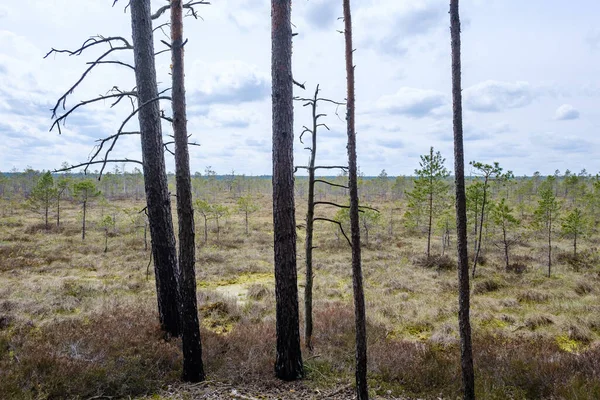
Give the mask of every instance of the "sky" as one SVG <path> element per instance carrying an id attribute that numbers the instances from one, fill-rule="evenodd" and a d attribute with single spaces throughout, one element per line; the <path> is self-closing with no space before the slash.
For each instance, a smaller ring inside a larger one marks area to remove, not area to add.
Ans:
<path id="1" fill-rule="evenodd" d="M 597 24 L 600 2 L 593 0 L 461 0 L 465 161 L 496 162 L 517 175 L 552 174 L 557 170 L 600 172 L 600 139 L 597 134 L 600 123 L 600 29 Z M 81 107 L 68 117 L 60 135 L 52 126 L 51 109 L 94 59 L 109 48 L 98 46 L 78 56 L 59 54 L 43 57 L 51 48 L 75 49 L 93 35 L 131 37 L 130 16 L 123 0 L 112 7 L 113 0 L 1 0 L 0 5 L 0 171 L 59 168 L 64 161 L 74 165 L 87 160 L 98 140 L 117 132 L 122 120 L 131 113 L 131 106 L 126 100 L 112 108 L 108 101 Z M 448 170 L 453 168 L 451 74 L 448 0 L 356 0 L 352 2 L 356 73 L 357 147 L 359 168 L 365 175 L 378 175 L 384 168 L 389 176 L 413 174 L 419 166 L 419 156 L 428 153 L 431 145 L 445 157 Z M 211 0 L 211 4 L 196 7 L 202 19 L 186 18 L 184 22 L 188 128 L 198 146 L 190 147 L 191 170 L 203 173 L 208 166 L 219 174 L 271 175 L 270 0 Z M 294 79 L 305 84 L 306 90 L 294 87 L 296 96 L 310 97 L 319 83 L 322 96 L 341 102 L 345 100 L 345 83 L 342 1 L 327 0 L 294 0 L 292 6 Z M 114 86 L 127 91 L 136 86 L 133 71 L 121 65 L 102 65 L 94 69 L 67 99 L 67 110 L 79 102 L 108 92 Z M 344 108 L 325 104 L 319 111 L 328 115 L 321 120 L 331 129 L 319 131 L 317 165 L 338 165 L 347 163 Z M 298 139 L 303 125 L 310 125 L 310 108 L 295 103 L 295 165 L 307 165 L 308 153 Z M 122 137 L 110 158 L 141 159 L 138 135 Z M 170 86 L 170 55 L 165 53 L 157 56 L 157 72 L 160 90 Z M 131 51 L 120 51 L 111 59 L 132 62 Z M 159 30 L 155 38 L 157 52 L 168 37 Z M 124 130 L 137 131 L 137 118 L 132 118 Z M 166 116 L 171 114 L 170 102 L 160 102 Z M 167 169 L 174 171 L 172 156 L 166 153 Z M 152 0 L 153 11 L 168 2 Z M 168 13 L 155 23 L 167 22 Z M 164 135 L 171 133 L 165 122 Z M 137 164 L 126 165 L 130 172 Z"/>

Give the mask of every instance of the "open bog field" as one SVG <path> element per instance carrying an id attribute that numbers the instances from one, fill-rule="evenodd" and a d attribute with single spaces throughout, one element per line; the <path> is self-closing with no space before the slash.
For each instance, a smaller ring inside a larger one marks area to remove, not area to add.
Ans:
<path id="1" fill-rule="evenodd" d="M 204 244 L 204 220 L 197 215 L 196 225 L 198 298 L 205 366 L 209 383 L 193 386 L 177 383 L 181 368 L 180 341 L 162 337 L 157 320 L 155 285 L 149 250 L 145 250 L 144 225 L 129 217 L 144 204 L 130 199 L 96 203 L 89 208 L 86 240 L 81 239 L 81 215 L 78 203 L 64 204 L 60 229 L 45 230 L 39 216 L 17 206 L 0 216 L 0 399 L 80 398 L 181 398 L 347 398 L 352 396 L 354 352 L 354 327 L 349 246 L 332 223 L 315 223 L 314 351 L 302 350 L 307 378 L 299 383 L 281 383 L 273 377 L 275 338 L 272 216 L 269 195 L 256 194 L 257 212 L 250 214 L 247 236 L 243 214 L 235 210 L 235 199 L 223 191 L 212 200 L 230 208 L 230 215 L 220 220 L 218 236 L 215 220 L 208 220 L 208 238 Z M 471 311 L 478 397 L 496 399 L 566 398 L 573 399 L 600 398 L 600 272 L 595 248 L 599 239 L 590 236 L 582 242 L 576 271 L 569 240 L 555 241 L 553 275 L 547 278 L 545 240 L 533 233 L 525 234 L 512 249 L 512 260 L 527 267 L 524 271 L 505 271 L 502 252 L 490 233 L 472 289 Z M 369 243 L 363 246 L 363 268 L 367 306 L 370 386 L 372 394 L 385 398 L 456 398 L 460 392 L 457 285 L 454 232 L 446 256 L 424 263 L 426 235 L 403 227 L 404 203 L 381 199 L 372 201 L 382 216 L 369 230 Z M 304 285 L 304 200 L 297 199 L 299 288 L 301 311 Z M 433 254 L 442 253 L 441 236 L 433 235 Z M 99 224 L 107 214 L 115 221 L 109 228 Z M 322 208 L 320 214 L 333 218 L 337 210 Z"/>

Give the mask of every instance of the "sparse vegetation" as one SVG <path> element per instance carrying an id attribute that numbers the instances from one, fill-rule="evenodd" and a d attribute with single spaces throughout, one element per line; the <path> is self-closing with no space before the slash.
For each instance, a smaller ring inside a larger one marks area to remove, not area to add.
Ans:
<path id="1" fill-rule="evenodd" d="M 136 397 L 159 393 L 167 399 L 171 394 L 192 390 L 177 384 L 181 371 L 180 342 L 175 339 L 165 342 L 154 311 L 155 283 L 145 276 L 150 254 L 144 250 L 142 229 L 132 218 L 119 217 L 109 228 L 109 252 L 104 253 L 106 232 L 100 207 L 88 208 L 87 241 L 80 241 L 80 204 L 66 195 L 61 202 L 61 229 L 46 231 L 38 216 L 25 206 L 3 216 L 0 231 L 0 358 L 0 398 L 87 398 L 100 395 Z M 546 278 L 545 238 L 531 235 L 528 225 L 534 216 L 525 214 L 524 223 L 511 229 L 523 235 L 511 248 L 511 267 L 506 272 L 503 246 L 487 248 L 486 259 L 472 285 L 472 319 L 477 393 L 483 398 L 541 398 L 591 398 L 600 392 L 595 376 L 600 359 L 596 344 L 600 339 L 600 325 L 594 307 L 600 300 L 600 269 L 593 230 L 577 247 L 578 269 L 574 267 L 572 239 L 555 240 L 554 277 Z M 380 396 L 434 397 L 456 398 L 461 384 L 454 379 L 459 368 L 456 314 L 456 257 L 453 251 L 425 258 L 426 238 L 403 226 L 401 213 L 396 213 L 394 236 L 380 235 L 363 252 L 369 358 L 369 381 L 373 394 Z M 211 381 L 265 388 L 275 385 L 272 370 L 275 344 L 270 191 L 254 191 L 253 200 L 259 209 L 252 215 L 252 235 L 244 236 L 245 213 L 234 213 L 221 223 L 220 239 L 199 247 L 197 258 L 198 300 L 206 371 Z M 305 360 L 306 379 L 292 387 L 299 396 L 319 390 L 331 393 L 353 382 L 353 318 L 348 245 L 338 245 L 328 224 L 315 225 L 315 263 L 320 272 L 314 280 L 314 357 Z M 135 201 L 135 186 L 127 197 L 109 194 L 107 201 L 112 210 L 128 210 L 127 215 L 143 216 L 143 201 Z M 219 179 L 194 178 L 216 193 L 215 202 L 233 209 L 237 203 L 236 195 L 218 187 Z M 396 199 L 373 199 L 373 208 L 386 209 Z M 296 217 L 301 220 L 307 211 L 304 202 L 297 202 Z M 432 254 L 440 254 L 443 242 L 432 240 Z M 323 215 L 333 219 L 337 210 L 323 208 Z M 244 184 L 259 187 L 259 181 L 248 177 Z M 324 198 L 337 196 L 336 188 L 330 188 Z M 216 223 L 208 226 L 216 238 Z M 298 177 L 297 186 L 307 182 Z M 103 180 L 98 188 L 106 192 Z M 103 215 L 112 219 L 113 212 Z"/>

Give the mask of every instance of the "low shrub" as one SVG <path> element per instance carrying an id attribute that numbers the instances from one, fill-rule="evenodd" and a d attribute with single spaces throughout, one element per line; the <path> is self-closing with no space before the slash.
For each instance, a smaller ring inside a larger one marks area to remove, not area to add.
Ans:
<path id="1" fill-rule="evenodd" d="M 486 279 L 479 281 L 474 284 L 473 291 L 474 294 L 482 294 L 490 292 L 493 292 L 498 290 L 504 286 L 502 283 L 495 279 L 489 278 L 491 279 Z"/>
<path id="2" fill-rule="evenodd" d="M 431 269 L 442 270 L 451 270 L 456 269 L 456 263 L 450 256 L 446 255 L 433 255 L 428 257 L 426 256 L 419 257 L 415 260 L 415 264 L 420 267 Z"/>

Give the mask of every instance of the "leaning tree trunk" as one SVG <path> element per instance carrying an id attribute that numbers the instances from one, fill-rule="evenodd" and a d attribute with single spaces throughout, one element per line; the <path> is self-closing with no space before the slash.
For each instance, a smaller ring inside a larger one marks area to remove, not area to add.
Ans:
<path id="1" fill-rule="evenodd" d="M 183 355 L 183 365 L 182 380 L 189 382 L 197 382 L 205 380 L 197 305 L 195 267 L 195 236 L 190 167 L 189 162 L 184 75 L 183 11 L 182 0 L 171 0 L 171 41 L 172 63 L 172 95 L 173 125 L 175 148 L 176 185 L 177 199 L 177 211 L 179 227 L 179 301 Z"/>
<path id="2" fill-rule="evenodd" d="M 177 298 L 177 284 L 176 280 L 177 262 L 176 247 L 164 157 L 160 112 L 156 78 L 150 0 L 135 0 L 130 2 L 132 25 L 135 70 L 139 109 L 138 116 L 140 127 L 144 180 L 156 281 L 159 316 L 162 330 L 173 336 L 178 336 L 180 332 Z"/>
<path id="3" fill-rule="evenodd" d="M 272 0 L 272 87 L 273 175 L 272 179 L 273 189 L 274 253 L 275 284 L 276 294 L 276 329 L 277 343 L 275 373 L 278 378 L 285 380 L 295 380 L 304 376 L 300 345 L 298 292 L 297 285 L 295 208 L 294 198 L 293 131 L 293 83 L 291 63 L 292 49 L 291 8 L 291 0 Z"/>
<path id="4" fill-rule="evenodd" d="M 343 0 L 343 13 L 345 25 L 344 33 L 347 82 L 347 130 L 348 142 L 347 146 L 349 163 L 348 162 L 350 206 L 350 218 L 352 253 L 352 266 L 356 335 L 356 382 L 357 400 L 363 400 L 368 399 L 367 370 L 366 316 L 361 265 L 361 251 L 359 217 L 359 201 L 357 183 L 357 164 L 355 118 L 355 106 L 354 73 L 350 0 Z"/>
<path id="5" fill-rule="evenodd" d="M 459 0 L 451 0 L 450 5 L 451 33 L 452 65 L 453 124 L 454 138 L 456 209 L 458 265 L 459 297 L 459 324 L 461 351 L 461 362 L 463 389 L 463 399 L 468 400 L 475 399 L 474 376 L 471 338 L 470 313 L 469 269 L 467 233 L 466 198 L 465 188 L 462 110 L 461 77 L 460 36 Z"/>

